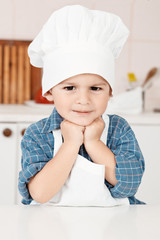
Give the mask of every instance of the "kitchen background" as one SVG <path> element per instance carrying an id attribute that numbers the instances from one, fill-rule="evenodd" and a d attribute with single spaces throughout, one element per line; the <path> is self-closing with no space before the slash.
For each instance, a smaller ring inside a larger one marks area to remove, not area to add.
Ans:
<path id="1" fill-rule="evenodd" d="M 111 12 L 119 15 L 130 30 L 130 36 L 120 56 L 116 61 L 116 88 L 115 92 L 117 95 L 123 93 L 129 86 L 128 77 L 128 73 L 133 73 L 137 80 L 136 85 L 141 85 L 144 81 L 149 71 L 153 68 L 160 69 L 160 13 L 159 15 L 160 4 L 160 0 L 4 0 L 0 0 L 0 41 L 5 40 L 19 40 L 30 41 L 34 38 L 53 11 L 62 7 L 68 4 L 80 4 L 93 9 L 97 9 Z M 20 142 L 25 130 L 31 123 L 49 115 L 51 108 L 43 107 L 39 108 L 27 107 L 22 104 L 17 105 L 9 104 L 0 104 L 0 186 L 1 190 L 0 203 L 20 203 L 20 198 L 17 191 L 17 181 L 21 155 L 20 148 Z M 160 165 L 160 149 L 159 145 L 160 127 L 160 113 L 151 113 L 152 107 L 155 103 L 160 108 L 160 75 L 158 80 L 156 80 L 155 86 L 151 87 L 146 95 L 146 109 L 150 112 L 131 115 L 124 115 L 135 132 L 146 161 L 146 170 L 139 194 L 140 199 L 150 203 L 155 203 L 160 202 L 160 193 L 155 189 L 160 189 L 160 182 L 158 177 Z M 3 86 L 0 81 L 2 92 Z M 30 80 L 35 81 L 34 77 Z"/>

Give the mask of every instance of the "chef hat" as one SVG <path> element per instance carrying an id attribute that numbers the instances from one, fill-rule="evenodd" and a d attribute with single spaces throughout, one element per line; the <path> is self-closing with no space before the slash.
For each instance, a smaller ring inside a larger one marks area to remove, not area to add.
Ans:
<path id="1" fill-rule="evenodd" d="M 98 10 L 91 10 L 80 5 L 69 5 L 58 10 L 53 13 L 37 36 L 32 42 L 28 48 L 28 52 L 31 64 L 36 67 L 43 68 L 42 87 L 42 91 L 43 97 L 46 92 L 59 83 L 68 78 L 78 74 L 89 73 L 97 74 L 107 80 L 113 91 L 114 81 L 114 70 L 115 60 L 119 55 L 128 36 L 129 32 L 127 28 L 119 17 L 111 13 Z"/>

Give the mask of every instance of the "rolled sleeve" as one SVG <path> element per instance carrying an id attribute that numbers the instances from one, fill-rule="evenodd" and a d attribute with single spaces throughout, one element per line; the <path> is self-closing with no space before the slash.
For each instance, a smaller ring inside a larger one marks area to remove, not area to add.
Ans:
<path id="1" fill-rule="evenodd" d="M 134 133 L 131 128 L 128 124 L 124 119 L 120 120 L 123 122 L 123 127 L 118 127 L 114 135 L 114 140 L 112 143 L 112 149 L 111 149 L 115 156 L 116 162 L 115 173 L 118 183 L 113 187 L 110 186 L 110 191 L 113 197 L 118 198 L 123 198 L 130 197 L 135 195 L 141 182 L 142 177 L 144 172 L 145 165 L 144 164 L 144 159 L 142 153 L 140 149 Z"/>
<path id="2" fill-rule="evenodd" d="M 23 198 L 22 201 L 23 204 L 30 204 L 33 199 L 29 193 L 27 185 L 32 177 L 36 175 L 45 165 L 52 157 L 53 155 L 53 149 L 51 149 L 50 145 L 46 143 L 45 142 L 40 134 L 34 134 L 34 131 L 31 131 L 31 127 L 29 130 L 28 128 L 22 140 L 21 144 L 22 156 L 21 161 L 21 165 L 22 169 L 19 174 L 18 185 L 18 187 L 19 191 Z"/>

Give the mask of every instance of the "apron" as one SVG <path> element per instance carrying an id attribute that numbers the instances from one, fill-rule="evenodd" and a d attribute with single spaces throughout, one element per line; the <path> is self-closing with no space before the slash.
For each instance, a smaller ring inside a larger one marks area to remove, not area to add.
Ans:
<path id="1" fill-rule="evenodd" d="M 78 154 L 77 158 L 73 166 L 69 176 L 65 183 L 58 193 L 49 201 L 49 203 L 58 206 L 104 206 L 129 205 L 129 201 L 128 198 L 120 198 L 122 199 L 112 197 L 110 192 L 104 182 L 105 180 L 105 165 L 97 164 L 90 161 L 84 157 Z M 62 137 L 60 129 L 55 129 L 57 130 L 53 130 L 54 142 L 54 156 L 62 145 Z M 105 127 L 101 136 L 101 140 L 106 145 L 108 131 L 109 121 L 108 115 L 105 112 L 102 117 L 105 123 Z"/>

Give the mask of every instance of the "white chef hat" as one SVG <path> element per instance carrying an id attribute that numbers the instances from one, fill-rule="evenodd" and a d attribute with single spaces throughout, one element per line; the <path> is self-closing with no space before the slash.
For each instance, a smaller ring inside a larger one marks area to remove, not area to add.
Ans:
<path id="1" fill-rule="evenodd" d="M 28 52 L 31 64 L 36 67 L 43 68 L 42 87 L 42 95 L 44 96 L 46 92 L 59 83 L 68 78 L 78 74 L 89 73 L 97 74 L 107 80 L 113 91 L 114 81 L 114 70 L 115 60 L 119 55 L 128 36 L 129 32 L 127 28 L 119 17 L 111 13 L 98 10 L 92 10 L 80 5 L 69 5 L 58 10 L 53 13 L 37 36 L 32 42 L 28 48 Z"/>

